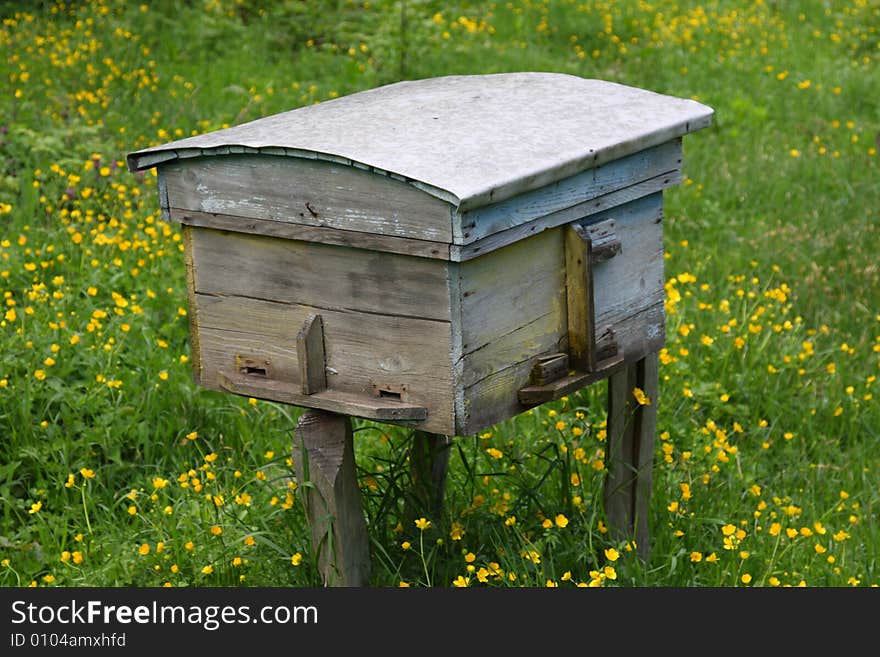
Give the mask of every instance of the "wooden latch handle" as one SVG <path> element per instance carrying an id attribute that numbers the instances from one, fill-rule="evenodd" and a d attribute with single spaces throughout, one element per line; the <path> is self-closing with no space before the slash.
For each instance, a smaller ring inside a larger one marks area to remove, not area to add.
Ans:
<path id="1" fill-rule="evenodd" d="M 614 219 L 609 219 L 586 225 L 575 223 L 566 225 L 564 236 L 570 365 L 575 369 L 587 372 L 595 372 L 609 368 L 623 360 L 623 352 L 616 339 L 613 326 L 597 328 L 595 310 L 594 267 L 609 260 L 622 251 L 621 242 L 616 232 Z"/>

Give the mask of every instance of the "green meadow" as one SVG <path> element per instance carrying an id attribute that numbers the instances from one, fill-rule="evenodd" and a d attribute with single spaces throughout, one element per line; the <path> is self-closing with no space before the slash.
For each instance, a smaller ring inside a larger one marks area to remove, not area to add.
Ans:
<path id="1" fill-rule="evenodd" d="M 38 2 L 0 1 L 0 452 L 0 586 L 320 586 L 291 457 L 291 436 L 301 409 L 197 388 L 192 379 L 181 227 L 161 220 L 155 176 L 129 173 L 123 161 L 128 152 L 404 79 L 527 70 L 552 71 L 613 81 L 700 101 L 716 110 L 712 126 L 685 138 L 684 182 L 665 192 L 666 346 L 662 353 L 651 517 L 651 555 L 643 563 L 630 541 L 611 538 L 601 507 L 606 451 L 605 382 L 524 413 L 478 435 L 455 438 L 442 516 L 415 524 L 405 515 L 410 429 L 355 420 L 356 455 L 373 553 L 372 585 L 387 587 L 774 587 L 863 587 L 880 585 L 880 157 L 880 5 L 876 0 L 707 2 L 581 0 L 488 2 L 235 0 Z"/>

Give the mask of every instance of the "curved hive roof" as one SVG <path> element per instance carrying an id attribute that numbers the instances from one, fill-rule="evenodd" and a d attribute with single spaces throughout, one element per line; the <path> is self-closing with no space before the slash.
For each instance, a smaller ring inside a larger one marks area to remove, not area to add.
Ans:
<path id="1" fill-rule="evenodd" d="M 465 210 L 496 202 L 708 126 L 714 110 L 698 102 L 611 82 L 555 73 L 526 72 L 483 75 L 451 76 L 400 82 L 254 120 L 246 123 L 130 153 L 127 166 L 135 172 L 183 157 L 218 155 L 229 152 L 262 152 L 330 160 L 372 170 L 404 180 Z"/>

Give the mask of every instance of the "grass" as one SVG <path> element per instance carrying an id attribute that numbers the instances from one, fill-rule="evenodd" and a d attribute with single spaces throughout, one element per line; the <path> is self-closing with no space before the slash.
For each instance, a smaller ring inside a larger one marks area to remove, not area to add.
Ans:
<path id="1" fill-rule="evenodd" d="M 380 586 L 866 586 L 880 584 L 879 405 L 874 396 L 880 371 L 880 309 L 877 67 L 880 9 L 876 2 L 557 2 L 281 2 L 201 0 L 134 3 L 105 0 L 88 3 L 43 2 L 22 11 L 15 2 L 0 2 L 4 72 L 0 84 L 0 287 L 5 305 L 0 318 L 0 584 L 7 586 L 309 586 L 319 584 L 288 452 L 298 409 L 197 389 L 191 381 L 186 300 L 179 227 L 160 221 L 154 177 L 129 174 L 122 164 L 126 152 L 398 80 L 452 74 L 545 70 L 601 78 L 699 100 L 717 110 L 713 126 L 685 139 L 685 184 L 666 192 L 667 347 L 662 353 L 657 447 L 651 512 L 652 552 L 648 563 L 638 561 L 630 543 L 608 538 L 601 505 L 605 450 L 604 383 L 523 414 L 476 436 L 458 437 L 452 452 L 444 516 L 420 528 L 403 521 L 410 433 L 403 428 L 356 421 L 357 458 L 373 550 L 373 584 Z"/>

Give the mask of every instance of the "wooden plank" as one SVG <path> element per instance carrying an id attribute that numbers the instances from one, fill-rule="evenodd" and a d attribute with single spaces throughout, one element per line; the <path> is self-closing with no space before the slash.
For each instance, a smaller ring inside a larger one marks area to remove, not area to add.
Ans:
<path id="1" fill-rule="evenodd" d="M 638 375 L 639 384 L 651 402 L 649 406 L 640 406 L 640 420 L 635 435 L 633 460 L 638 474 L 633 493 L 634 499 L 634 531 L 637 547 L 637 552 L 646 562 L 650 553 L 650 518 L 649 511 L 653 482 L 654 447 L 656 432 L 659 385 L 659 363 L 658 352 L 653 352 L 640 361 Z"/>
<path id="2" fill-rule="evenodd" d="M 170 219 L 187 225 L 287 239 L 316 242 L 444 260 L 449 258 L 449 245 L 439 243 L 388 235 L 379 235 L 363 232 L 351 231 L 328 227 L 320 227 L 273 220 L 267 220 L 171 208 Z"/>
<path id="3" fill-rule="evenodd" d="M 182 230 L 182 240 L 184 247 L 185 276 L 188 302 L 187 315 L 189 326 L 189 337 L 191 353 L 191 369 L 194 382 L 198 385 L 201 381 L 202 356 L 200 346 L 200 329 L 198 321 L 198 304 L 196 300 L 195 281 L 195 265 L 193 259 L 192 234 L 193 229 L 184 226 Z"/>
<path id="4" fill-rule="evenodd" d="M 310 314 L 321 313 L 325 337 L 324 344 L 328 387 L 364 397 L 373 396 L 380 387 L 388 390 L 405 388 L 400 401 L 430 409 L 428 417 L 419 427 L 427 431 L 454 435 L 453 406 L 453 362 L 450 356 L 451 325 L 447 322 L 347 311 L 333 311 L 296 304 L 287 304 L 243 297 L 198 294 L 196 298 L 201 326 L 201 342 L 203 346 L 202 385 L 219 390 L 218 371 L 235 368 L 236 356 L 243 355 L 268 361 L 267 376 L 299 387 L 301 379 L 295 334 L 291 327 L 301 326 Z"/>
<path id="5" fill-rule="evenodd" d="M 309 411 L 299 417 L 293 440 L 293 462 L 300 488 L 298 494 L 305 508 L 318 568 L 325 586 L 361 587 L 369 584 L 371 570 L 369 540 L 355 464 L 351 421 L 348 417 L 332 413 Z"/>
<path id="6" fill-rule="evenodd" d="M 638 555 L 646 561 L 650 553 L 649 510 L 652 482 L 654 437 L 656 429 L 658 379 L 658 357 L 653 353 L 616 371 L 609 380 L 608 395 L 608 449 L 606 457 L 607 469 L 604 493 L 604 505 L 611 536 L 617 540 L 635 540 Z M 637 404 L 633 393 L 636 388 L 642 389 L 650 402 L 646 405 Z"/>
<path id="7" fill-rule="evenodd" d="M 561 352 L 567 349 L 564 276 L 561 231 L 547 232 L 511 245 L 480 258 L 459 265 L 461 298 L 462 370 L 455 386 L 464 390 L 464 413 L 458 416 L 457 433 L 472 434 L 474 425 L 506 418 L 523 410 L 516 398 L 517 390 L 527 383 L 532 366 L 538 356 Z M 498 374 L 519 364 L 525 364 L 512 380 Z"/>
<path id="8" fill-rule="evenodd" d="M 564 242 L 566 299 L 569 352 L 571 368 L 583 372 L 590 372 L 594 370 L 595 337 L 593 292 L 592 287 L 592 263 L 589 238 L 585 229 L 578 224 L 569 224 L 563 228 Z"/>
<path id="9" fill-rule="evenodd" d="M 562 235 L 559 230 L 540 234 L 461 265 L 462 327 L 463 350 L 465 355 L 493 345 L 496 341 L 546 316 L 551 318 L 551 323 L 558 321 L 560 330 L 564 332 L 565 290 Z M 526 331 L 528 345 L 532 356 L 537 355 L 534 350 L 536 335 Z"/>
<path id="10" fill-rule="evenodd" d="M 565 353 L 558 353 L 538 358 L 532 368 L 530 378 L 530 384 L 538 386 L 543 386 L 558 380 L 568 375 L 569 369 L 569 355 Z"/>
<path id="11" fill-rule="evenodd" d="M 519 390 L 529 385 L 532 366 L 541 353 L 536 353 L 533 357 L 518 363 L 509 360 L 508 366 L 499 366 L 494 372 L 470 384 L 464 392 L 466 414 L 458 421 L 459 435 L 469 435 L 477 433 L 494 424 L 514 416 L 526 410 L 530 406 L 520 403 Z M 663 302 L 658 303 L 621 320 L 616 325 L 616 337 L 626 357 L 628 363 L 660 350 L 665 342 Z M 557 390 L 556 395 L 572 394 L 577 390 L 591 384 L 592 376 L 581 381 L 571 389 L 564 392 Z M 606 378 L 610 372 L 603 370 L 594 374 L 596 381 Z M 546 352 L 563 351 L 568 347 L 563 339 L 559 348 Z"/>
<path id="12" fill-rule="evenodd" d="M 682 160 L 681 137 L 576 174 L 552 184 L 514 197 L 504 201 L 463 213 L 460 218 L 461 236 L 456 236 L 455 244 L 470 244 L 488 236 L 589 201 L 603 195 L 631 186 L 635 183 L 662 176 L 680 169 Z"/>
<path id="13" fill-rule="evenodd" d="M 338 390 L 326 390 L 308 395 L 302 394 L 299 386 L 283 381 L 244 376 L 225 371 L 219 371 L 218 376 L 219 386 L 225 391 L 245 396 L 281 402 L 303 407 L 316 409 L 373 420 L 401 422 L 410 421 L 424 421 L 427 417 L 427 408 L 389 399 L 355 394 Z"/>
<path id="14" fill-rule="evenodd" d="M 607 469 L 604 488 L 604 509 L 612 539 L 624 541 L 633 539 L 632 520 L 633 499 L 632 480 L 634 473 L 633 461 L 634 421 L 633 415 L 635 405 L 632 392 L 637 383 L 636 375 L 637 367 L 633 362 L 612 374 L 608 381 L 607 413 L 607 447 L 605 461 Z"/>
<path id="15" fill-rule="evenodd" d="M 322 309 L 349 310 L 448 321 L 451 315 L 447 284 L 446 263 L 436 260 L 293 240 L 283 240 L 200 228 L 193 236 L 193 256 L 197 265 L 195 283 L 197 292 L 258 298 L 282 302 L 303 304 Z"/>
<path id="16" fill-rule="evenodd" d="M 591 224 L 614 218 L 616 233 L 622 244 L 622 251 L 611 259 L 593 266 L 593 282 L 596 326 L 600 330 L 610 325 L 618 334 L 618 340 L 624 353 L 628 355 L 628 346 L 619 334 L 631 331 L 622 326 L 626 320 L 663 301 L 664 295 L 664 273 L 662 220 L 663 216 L 662 193 L 657 193 L 595 216 Z M 656 332 L 663 332 L 660 325 L 645 326 L 646 337 L 653 339 L 657 337 Z"/>
<path id="17" fill-rule="evenodd" d="M 180 160 L 163 166 L 171 208 L 261 219 L 447 243 L 452 241 L 450 205 L 406 183 L 348 166 L 323 161 L 256 154 Z"/>
<path id="18" fill-rule="evenodd" d="M 524 406 L 529 407 L 560 399 L 561 397 L 575 392 L 609 375 L 605 372 L 581 372 L 573 373 L 559 379 L 546 384 L 531 384 L 518 390 L 518 401 Z"/>
<path id="19" fill-rule="evenodd" d="M 412 442 L 409 454 L 410 468 L 410 485 L 407 491 L 405 515 L 410 523 L 419 517 L 427 517 L 438 521 L 442 519 L 443 503 L 449 457 L 453 439 L 449 436 L 418 431 L 413 431 Z"/>
<path id="20" fill-rule="evenodd" d="M 321 315 L 315 314 L 309 314 L 297 336 L 297 355 L 299 364 L 301 392 L 305 395 L 310 395 L 325 390 L 327 386 L 323 324 Z"/>
<path id="21" fill-rule="evenodd" d="M 666 188 L 679 184 L 681 180 L 681 171 L 672 171 L 601 196 L 568 208 L 543 216 L 528 223 L 519 225 L 493 234 L 467 245 L 460 246 L 454 245 L 450 246 L 450 261 L 464 262 L 525 238 L 559 226 L 583 219 L 642 197 L 659 192 Z"/>

